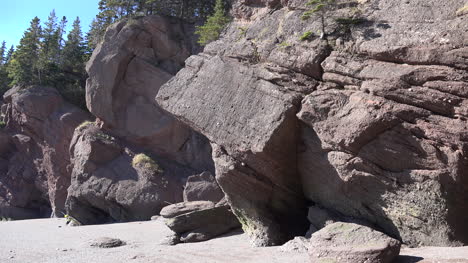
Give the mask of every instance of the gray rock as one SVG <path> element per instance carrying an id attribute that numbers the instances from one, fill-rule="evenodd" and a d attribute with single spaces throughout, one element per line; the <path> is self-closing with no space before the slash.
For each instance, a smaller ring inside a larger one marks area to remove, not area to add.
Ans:
<path id="1" fill-rule="evenodd" d="M 305 7 L 305 0 L 259 1 L 234 1 L 231 11 L 235 19 L 226 29 L 222 37 L 206 46 L 204 52 L 187 59 L 185 68 L 161 88 L 155 100 L 166 110 L 191 127 L 207 137 L 212 143 L 217 180 L 233 210 L 255 245 L 279 244 L 305 233 L 303 196 L 325 209 L 335 211 L 342 216 L 377 226 L 387 234 L 412 246 L 423 245 L 450 246 L 468 243 L 468 213 L 466 169 L 468 163 L 466 137 L 468 111 L 466 41 L 468 26 L 465 16 L 456 16 L 457 10 L 466 4 L 463 0 L 371 1 L 338 2 L 324 17 L 324 29 L 317 14 L 307 21 L 301 20 Z M 300 41 L 299 36 L 310 31 L 313 36 L 307 41 Z"/>
<path id="2" fill-rule="evenodd" d="M 210 208 L 197 210 L 178 215 L 174 217 L 166 219 L 166 225 L 173 231 L 180 236 L 180 241 L 185 242 L 196 242 L 205 241 L 223 234 L 240 226 L 239 222 L 227 206 L 219 206 Z"/>
<path id="3" fill-rule="evenodd" d="M 168 81 L 179 70 L 184 66 L 185 59 L 198 49 L 193 43 L 191 33 L 194 29 L 193 25 L 184 23 L 178 20 L 154 15 L 133 19 L 131 23 L 126 20 L 121 21 L 110 26 L 106 31 L 103 42 L 97 46 L 86 67 L 89 77 L 87 81 L 86 94 L 87 106 L 91 113 L 100 119 L 103 129 L 111 132 L 119 138 L 153 152 L 161 156 L 192 167 L 198 171 L 213 171 L 213 165 L 210 156 L 211 148 L 206 138 L 194 132 L 188 127 L 161 109 L 157 103 L 153 100 L 162 85 Z"/>
<path id="4" fill-rule="evenodd" d="M 186 178 L 195 171 L 155 155 L 139 153 L 136 149 L 130 147 L 120 140 L 100 130 L 93 122 L 76 130 L 70 149 L 73 167 L 71 185 L 68 190 L 67 207 L 67 213 L 83 224 L 94 224 L 110 222 L 120 222 L 140 220 L 148 220 L 154 215 L 159 213 L 161 209 L 169 203 L 176 203 L 182 201 L 183 186 Z"/>
<path id="5" fill-rule="evenodd" d="M 309 241 L 310 240 L 304 237 L 295 237 L 294 239 L 289 241 L 281 246 L 279 249 L 283 252 L 290 252 L 303 253 L 307 253 L 308 251 Z"/>
<path id="6" fill-rule="evenodd" d="M 346 263 L 350 262 L 361 263 L 373 262 L 378 263 L 391 263 L 399 255 L 401 243 L 399 241 L 389 237 L 382 233 L 367 227 L 350 223 L 345 223 L 339 222 L 327 226 L 321 230 L 313 234 L 310 240 L 309 253 L 311 262 L 327 262 Z"/>
<path id="7" fill-rule="evenodd" d="M 90 246 L 92 247 L 103 248 L 113 248 L 123 246 L 127 244 L 125 242 L 121 240 L 116 238 L 102 237 L 90 242 Z"/>
<path id="8" fill-rule="evenodd" d="M 172 218 L 182 214 L 193 212 L 198 210 L 202 210 L 214 208 L 216 204 L 210 201 L 193 201 L 191 202 L 186 202 L 178 203 L 167 206 L 166 206 L 161 210 L 160 215 L 165 218 Z"/>
<path id="9" fill-rule="evenodd" d="M 200 201 L 205 200 L 209 201 L 216 202 L 220 201 L 224 196 L 224 194 L 218 185 L 215 179 L 210 172 L 204 172 L 198 175 L 194 175 L 189 177 L 185 186 L 183 194 L 184 200 L 185 202 L 194 201 Z"/>
<path id="10" fill-rule="evenodd" d="M 70 181 L 71 171 L 67 168 L 70 164 L 70 157 L 68 149 L 75 128 L 82 122 L 88 119 L 89 115 L 80 109 L 66 102 L 54 88 L 38 86 L 24 87 L 17 86 L 4 93 L 4 103 L 2 108 L 6 125 L 0 133 L 0 216 L 16 219 L 21 219 L 56 216 L 62 216 L 65 211 L 65 202 Z"/>

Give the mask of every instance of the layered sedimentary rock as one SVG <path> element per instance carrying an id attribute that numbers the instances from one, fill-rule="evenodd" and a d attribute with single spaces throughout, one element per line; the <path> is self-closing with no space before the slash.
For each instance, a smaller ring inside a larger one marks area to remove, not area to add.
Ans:
<path id="1" fill-rule="evenodd" d="M 468 242 L 468 229 L 464 223 L 468 220 L 468 175 L 465 171 L 468 166 L 466 128 L 468 78 L 467 69 L 467 17 L 456 13 L 465 4 L 463 0 L 437 1 L 340 1 L 328 7 L 323 17 L 317 12 L 308 20 L 300 19 L 307 9 L 306 1 L 234 1 L 232 12 L 235 18 L 218 41 L 209 44 L 201 54 L 189 57 L 184 68 L 159 91 L 156 101 L 165 109 L 208 138 L 212 144 L 217 179 L 235 213 L 256 245 L 280 244 L 304 229 L 302 222 L 306 213 L 304 202 L 309 201 L 344 217 L 362 221 L 409 245 L 455 245 Z"/>
<path id="2" fill-rule="evenodd" d="M 183 186 L 187 177 L 193 174 L 193 170 L 183 167 L 168 160 L 160 159 L 154 156 L 150 156 L 126 145 L 120 140 L 100 130 L 95 123 L 86 123 L 76 129 L 70 148 L 73 169 L 71 185 L 68 191 L 67 212 L 82 224 L 94 224 L 112 222 L 122 222 L 140 220 L 148 220 L 165 206 L 182 201 Z"/>
<path id="3" fill-rule="evenodd" d="M 67 202 L 67 212 L 82 224 L 142 220 L 146 220 L 159 213 L 164 206 L 182 201 L 184 188 L 188 177 L 205 172 L 209 174 L 214 172 L 211 150 L 208 140 L 160 108 L 154 99 L 160 87 L 184 66 L 184 60 L 198 49 L 193 42 L 193 25 L 185 24 L 178 20 L 157 16 L 140 18 L 121 21 L 109 27 L 102 42 L 95 50 L 87 66 L 89 77 L 87 81 L 86 96 L 88 109 L 98 120 L 94 123 L 89 123 L 76 130 L 70 149 L 73 169 L 72 181 Z"/>
<path id="4" fill-rule="evenodd" d="M 200 171 L 213 170 L 212 162 L 210 156 L 210 147 L 205 138 L 194 132 L 187 126 L 177 120 L 160 108 L 154 99 L 160 87 L 179 71 L 184 65 L 185 59 L 197 51 L 198 47 L 193 42 L 194 25 L 185 24 L 178 20 L 157 16 L 149 16 L 144 18 L 125 20 L 110 26 L 106 32 L 103 42 L 95 49 L 86 69 L 89 75 L 86 88 L 87 107 L 93 115 L 100 119 L 105 130 L 111 131 L 116 136 L 134 144 L 141 146 L 158 154 L 195 168 Z"/>
<path id="5" fill-rule="evenodd" d="M 16 87 L 8 91 L 4 96 L 5 103 L 2 107 L 2 112 L 6 126 L 1 132 L 1 143 L 0 204 L 0 216 L 16 219 L 56 216 L 63 216 L 67 189 L 70 184 L 70 176 L 71 172 L 68 167 L 70 160 L 68 149 L 75 127 L 90 117 L 84 111 L 64 101 L 58 92 L 52 88 L 36 86 L 32 87 Z"/>

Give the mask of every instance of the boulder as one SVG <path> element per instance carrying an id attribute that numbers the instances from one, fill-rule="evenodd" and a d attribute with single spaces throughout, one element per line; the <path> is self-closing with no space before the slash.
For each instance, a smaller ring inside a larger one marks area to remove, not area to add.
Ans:
<path id="1" fill-rule="evenodd" d="M 5 93 L 4 98 L 5 103 L 2 108 L 4 112 L 6 126 L 1 133 L 1 149 L 2 171 L 0 175 L 0 198 L 4 200 L 0 208 L 0 213 L 10 218 L 17 219 L 56 216 L 62 216 L 65 211 L 65 202 L 70 181 L 71 172 L 68 168 L 70 161 L 68 149 L 75 128 L 90 116 L 80 109 L 66 102 L 54 88 L 40 86 L 22 87 L 17 86 L 11 89 Z"/>
<path id="2" fill-rule="evenodd" d="M 117 137 L 125 141 L 136 145 L 161 156 L 192 167 L 198 171 L 213 171 L 210 146 L 206 138 L 196 133 L 188 127 L 160 108 L 154 99 L 161 86 L 176 74 L 184 65 L 185 59 L 198 50 L 192 38 L 195 25 L 184 23 L 174 18 L 153 15 L 139 18 L 126 19 L 112 25 L 106 31 L 103 42 L 97 46 L 86 67 L 89 76 L 86 87 L 86 96 L 87 106 L 91 113 L 99 119 L 103 129 L 113 133 Z"/>
<path id="3" fill-rule="evenodd" d="M 196 201 L 192 202 L 186 202 L 172 205 L 163 209 L 162 214 L 166 219 L 166 225 L 179 236 L 181 242 L 196 242 L 205 241 L 223 234 L 233 229 L 240 227 L 239 221 L 237 219 L 233 214 L 228 206 L 220 204 L 215 206 L 214 203 L 207 201 Z"/>
<path id="4" fill-rule="evenodd" d="M 202 174 L 190 176 L 188 179 L 183 192 L 184 202 L 198 201 L 205 200 L 216 202 L 220 201 L 224 196 L 224 194 L 215 179 L 210 172 L 203 172 Z"/>
<path id="5" fill-rule="evenodd" d="M 189 202 L 185 201 L 183 202 L 174 204 L 166 206 L 160 211 L 160 215 L 165 218 L 172 218 L 182 214 L 193 212 L 198 210 L 202 210 L 214 208 L 216 204 L 210 201 L 191 201 Z"/>
<path id="6" fill-rule="evenodd" d="M 367 227 L 355 224 L 338 222 L 327 226 L 319 231 L 313 234 L 310 240 L 308 251 L 310 256 L 311 262 L 327 262 L 346 263 L 350 262 L 361 263 L 373 262 L 378 263 L 390 263 L 394 261 L 399 254 L 401 245 L 400 241 L 389 237 L 382 233 Z"/>
<path id="7" fill-rule="evenodd" d="M 154 215 L 159 213 L 161 209 L 169 203 L 176 203 L 182 201 L 183 186 L 186 180 L 194 171 L 157 155 L 141 153 L 138 149 L 132 148 L 120 140 L 100 130 L 95 123 L 87 123 L 76 129 L 70 148 L 72 165 L 73 166 L 71 184 L 68 190 L 67 207 L 67 213 L 83 224 L 94 224 L 110 222 L 120 222 L 140 220 L 148 220 Z"/>
<path id="8" fill-rule="evenodd" d="M 466 136 L 468 108 L 466 88 L 468 84 L 466 49 L 467 16 L 455 14 L 465 4 L 463 0 L 437 1 L 337 1 L 322 18 L 316 13 L 307 21 L 302 20 L 307 0 L 284 1 L 234 1 L 231 11 L 235 19 L 226 29 L 220 39 L 207 45 L 202 53 L 188 58 L 184 69 L 162 87 L 155 99 L 160 106 L 209 139 L 212 146 L 217 180 L 233 210 L 255 245 L 275 245 L 305 234 L 306 200 L 345 218 L 353 218 L 368 225 L 376 226 L 387 234 L 411 246 L 426 245 L 459 245 L 468 243 L 468 210 L 467 141 Z M 311 37 L 301 39 L 306 32 Z"/>
<path id="9" fill-rule="evenodd" d="M 116 238 L 102 237 L 100 238 L 99 238 L 90 242 L 90 246 L 92 247 L 103 248 L 113 248 L 123 246 L 126 244 L 125 242 L 121 240 Z"/>

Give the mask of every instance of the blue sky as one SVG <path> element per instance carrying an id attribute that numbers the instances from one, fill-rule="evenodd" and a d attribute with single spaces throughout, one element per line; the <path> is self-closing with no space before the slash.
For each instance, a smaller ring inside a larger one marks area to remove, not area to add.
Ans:
<path id="1" fill-rule="evenodd" d="M 55 9 L 56 14 L 61 20 L 62 16 L 66 16 L 68 21 L 67 26 L 68 30 L 70 28 L 76 16 L 80 17 L 83 34 L 89 30 L 89 26 L 92 20 L 98 12 L 98 4 L 99 0 L 0 0 L 0 42 L 5 40 L 9 48 L 12 44 L 16 46 L 21 38 L 24 32 L 29 26 L 31 20 L 36 16 L 40 18 L 41 22 L 45 22 L 50 12 Z"/>

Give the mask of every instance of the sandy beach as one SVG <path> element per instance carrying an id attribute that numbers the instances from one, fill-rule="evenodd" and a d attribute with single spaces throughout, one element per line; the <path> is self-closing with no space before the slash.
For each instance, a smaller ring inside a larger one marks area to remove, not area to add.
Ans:
<path id="1" fill-rule="evenodd" d="M 0 262 L 34 263 L 95 262 L 109 263 L 120 262 L 156 262 L 160 263 L 199 262 L 238 262 L 291 263 L 308 262 L 308 257 L 306 253 L 292 252 L 282 252 L 279 247 L 257 248 L 250 246 L 247 236 L 238 231 L 206 242 L 186 244 L 180 244 L 173 246 L 167 245 L 167 238 L 172 235 L 171 231 L 165 226 L 162 220 L 104 225 L 98 225 L 74 227 L 67 227 L 65 219 L 38 219 L 20 221 L 0 222 Z M 419 262 L 423 263 L 436 262 L 464 263 L 468 261 L 468 246 L 459 248 L 433 248 L 403 249 L 397 262 Z M 98 248 L 90 246 L 90 242 L 102 237 L 119 238 L 127 244 L 116 248 Z"/>

